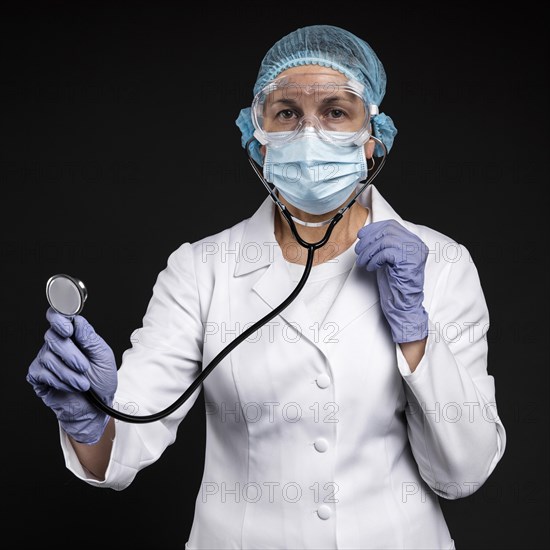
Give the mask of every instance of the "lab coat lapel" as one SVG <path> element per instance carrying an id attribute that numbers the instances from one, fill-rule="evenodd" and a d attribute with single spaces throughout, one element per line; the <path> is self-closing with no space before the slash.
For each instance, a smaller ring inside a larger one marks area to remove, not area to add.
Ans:
<path id="1" fill-rule="evenodd" d="M 323 325 L 325 332 L 332 334 L 331 340 L 337 339 L 339 333 L 358 318 L 379 303 L 379 294 L 375 272 L 368 272 L 364 269 L 354 264 L 344 284 L 326 316 Z M 358 199 L 359 203 L 369 209 L 368 223 L 389 219 L 395 219 L 402 222 L 400 217 L 372 184 L 363 193 Z M 321 347 L 327 355 L 335 347 L 321 341 Z"/>
<path id="2" fill-rule="evenodd" d="M 277 258 L 270 266 L 261 278 L 254 285 L 253 290 L 273 309 L 283 302 L 292 292 L 295 288 L 297 283 L 293 282 L 285 265 L 281 258 Z M 315 343 L 313 336 L 315 333 L 312 327 L 313 321 L 305 304 L 299 294 L 280 314 L 282 318 L 304 337 Z M 276 255 L 280 255 L 280 251 L 276 251 Z"/>
<path id="3" fill-rule="evenodd" d="M 370 309 L 378 304 L 379 297 L 375 274 L 366 271 L 354 265 L 334 302 L 328 312 L 321 326 L 324 334 L 331 334 L 329 339 L 320 339 L 320 347 L 327 356 L 336 348 L 330 343 L 338 340 L 338 335 L 357 319 Z"/>
<path id="4" fill-rule="evenodd" d="M 275 206 L 269 195 L 260 207 L 248 221 L 244 231 L 240 245 L 240 252 L 234 275 L 238 277 L 267 266 L 265 271 L 252 287 L 253 292 L 266 304 L 274 309 L 292 293 L 296 285 L 292 280 L 283 258 L 282 253 L 274 234 L 274 220 Z M 307 339 L 314 341 L 310 328 L 313 321 L 299 294 L 280 314 L 283 319 L 301 333 Z M 252 262 L 249 251 L 262 251 L 254 254 Z"/>

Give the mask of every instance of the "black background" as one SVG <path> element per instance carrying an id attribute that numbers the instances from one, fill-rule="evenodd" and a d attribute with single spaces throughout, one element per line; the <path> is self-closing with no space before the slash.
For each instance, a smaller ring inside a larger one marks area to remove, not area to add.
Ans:
<path id="1" fill-rule="evenodd" d="M 129 336 L 140 324 L 158 272 L 165 267 L 168 255 L 183 242 L 206 237 L 251 215 L 265 197 L 265 190 L 249 168 L 234 121 L 240 109 L 251 102 L 251 91 L 262 56 L 277 39 L 300 26 L 322 23 L 344 27 L 371 43 L 388 73 L 388 89 L 380 110 L 391 116 L 400 132 L 376 186 L 403 218 L 435 228 L 469 247 L 479 271 L 490 311 L 489 372 L 495 376 L 499 413 L 508 432 L 507 452 L 486 484 L 470 497 L 441 503 L 458 549 L 543 547 L 548 536 L 548 437 L 547 211 L 539 190 L 547 185 L 547 34 L 542 13 L 531 4 L 480 11 L 478 3 L 331 3 L 228 3 L 221 11 L 208 2 L 189 7 L 182 2 L 22 2 L 1 8 L 1 91 L 2 271 L 3 499 L 9 513 L 3 520 L 2 539 L 14 534 L 17 546 L 51 544 L 61 549 L 85 542 L 105 548 L 182 548 L 190 531 L 204 460 L 204 413 L 199 401 L 180 426 L 178 440 L 125 491 L 102 490 L 86 485 L 65 469 L 55 419 L 25 381 L 26 371 L 41 345 L 46 323 L 45 281 L 54 273 L 65 272 L 84 279 L 90 293 L 84 314 L 113 348 L 118 359 L 130 344 Z"/>

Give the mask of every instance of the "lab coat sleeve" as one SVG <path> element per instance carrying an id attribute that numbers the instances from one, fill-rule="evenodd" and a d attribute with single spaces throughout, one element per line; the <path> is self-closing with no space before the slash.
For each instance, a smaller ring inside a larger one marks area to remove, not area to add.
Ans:
<path id="1" fill-rule="evenodd" d="M 193 251 L 190 243 L 184 243 L 169 256 L 166 268 L 159 273 L 141 327 L 132 333 L 131 340 L 132 346 L 124 352 L 118 374 L 118 387 L 115 397 L 114 408 L 135 415 L 148 415 L 164 409 L 175 401 L 201 372 L 203 329 L 200 313 L 200 300 L 195 275 Z M 182 406 L 166 418 L 152 423 L 138 424 L 116 421 L 116 433 L 105 480 L 99 481 L 80 464 L 65 433 L 60 429 L 61 444 L 67 468 L 79 478 L 92 485 L 122 490 L 130 484 L 140 470 L 156 461 L 167 447 L 175 441 L 178 426 L 196 401 L 200 391 L 200 386 Z"/>
<path id="2" fill-rule="evenodd" d="M 436 494 L 447 499 L 466 497 L 479 489 L 488 478 L 503 455 L 506 443 L 506 432 L 497 412 L 494 377 L 488 373 L 488 348 L 486 335 L 489 325 L 489 314 L 477 270 L 466 247 L 459 245 L 461 255 L 443 268 L 436 284 L 429 309 L 429 332 L 424 355 L 416 368 L 412 373 L 399 345 L 396 345 L 398 367 L 403 379 L 407 400 L 406 413 L 409 439 L 421 476 Z"/>

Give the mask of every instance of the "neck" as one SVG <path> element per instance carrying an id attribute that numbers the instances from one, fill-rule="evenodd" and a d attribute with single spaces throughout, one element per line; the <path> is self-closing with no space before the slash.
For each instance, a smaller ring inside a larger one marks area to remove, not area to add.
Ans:
<path id="1" fill-rule="evenodd" d="M 327 243 L 322 247 L 315 251 L 313 266 L 325 262 L 339 255 L 351 246 L 357 238 L 357 232 L 365 224 L 368 214 L 368 210 L 356 202 L 344 214 L 342 218 L 335 226 Z M 308 251 L 297 243 L 287 221 L 277 207 L 275 213 L 275 236 L 286 260 L 295 263 L 305 265 Z M 286 201 L 279 194 L 279 199 L 285 204 L 291 215 L 303 221 L 316 223 L 333 217 L 338 211 L 340 207 L 322 215 L 313 215 L 298 209 Z M 325 235 L 328 225 L 317 227 L 304 226 L 295 222 L 297 231 L 301 238 L 307 242 L 312 243 L 320 241 Z"/>

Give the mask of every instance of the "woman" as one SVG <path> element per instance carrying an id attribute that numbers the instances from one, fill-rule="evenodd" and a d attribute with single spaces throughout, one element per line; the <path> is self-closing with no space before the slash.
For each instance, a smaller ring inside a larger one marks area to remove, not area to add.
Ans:
<path id="1" fill-rule="evenodd" d="M 59 419 L 62 448 L 68 469 L 91 486 L 125 489 L 140 470 L 156 461 L 175 439 L 178 426 L 197 399 L 197 390 L 177 411 L 162 420 L 146 424 L 117 422 L 89 404 L 82 392 L 91 389 L 108 404 L 143 415 L 160 411 L 175 401 L 227 343 L 283 302 L 299 282 L 309 255 L 296 238 L 312 243 L 321 241 L 332 218 L 341 215 L 327 243 L 314 252 L 312 270 L 301 293 L 283 311 L 233 350 L 203 382 L 207 416 L 206 461 L 187 548 L 455 548 L 437 498 L 456 499 L 473 493 L 487 480 L 505 451 L 506 434 L 496 411 L 494 379 L 487 372 L 488 313 L 478 274 L 466 248 L 440 232 L 402 219 L 367 178 L 376 157 L 382 163 L 397 133 L 391 119 L 378 111 L 387 84 L 383 66 L 367 43 L 341 28 L 319 25 L 298 29 L 278 41 L 262 59 L 251 108 L 243 109 L 237 119 L 242 141 L 270 194 L 251 217 L 219 233 L 193 243 L 185 242 L 170 255 L 166 267 L 158 276 L 141 328 L 135 331 L 118 371 L 112 350 L 81 315 L 66 317 L 48 308 L 46 342 L 31 365 L 26 379 Z"/>

